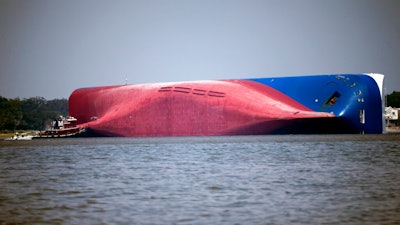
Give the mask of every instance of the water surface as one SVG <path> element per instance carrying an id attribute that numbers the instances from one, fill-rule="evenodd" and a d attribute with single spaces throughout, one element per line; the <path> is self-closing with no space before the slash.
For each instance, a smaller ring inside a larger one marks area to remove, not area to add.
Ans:
<path id="1" fill-rule="evenodd" d="M 35 140 L 22 142 L 0 141 L 0 224 L 400 224 L 400 135 L 285 135 L 281 136 L 186 137 L 160 138 L 90 138 Z"/>

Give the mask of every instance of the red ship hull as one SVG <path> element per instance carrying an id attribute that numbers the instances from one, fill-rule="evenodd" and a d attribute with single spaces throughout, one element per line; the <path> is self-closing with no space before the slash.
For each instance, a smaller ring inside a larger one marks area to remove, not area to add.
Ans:
<path id="1" fill-rule="evenodd" d="M 78 119 L 79 127 L 86 128 L 99 135 L 108 136 L 199 136 L 268 134 L 273 133 L 298 121 L 304 121 L 308 119 L 326 119 L 336 117 L 331 113 L 314 111 L 275 89 L 250 80 L 228 80 L 224 81 L 208 81 L 165 83 L 114 86 L 78 89 L 71 94 L 69 101 L 69 114 Z"/>

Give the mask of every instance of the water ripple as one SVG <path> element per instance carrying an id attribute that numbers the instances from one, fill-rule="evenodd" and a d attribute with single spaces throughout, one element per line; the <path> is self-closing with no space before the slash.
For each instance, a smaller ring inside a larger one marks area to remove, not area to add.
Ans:
<path id="1" fill-rule="evenodd" d="M 37 140 L 30 142 L 0 142 L 0 224 L 398 224 L 400 220 L 400 150 L 400 140 L 398 135 L 323 135 L 297 136 L 281 136 L 197 137 L 159 138 L 104 138 Z"/>

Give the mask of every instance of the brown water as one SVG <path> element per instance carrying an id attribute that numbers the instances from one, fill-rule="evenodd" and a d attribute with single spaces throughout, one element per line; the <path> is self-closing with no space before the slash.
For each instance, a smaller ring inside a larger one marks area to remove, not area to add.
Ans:
<path id="1" fill-rule="evenodd" d="M 299 136 L 288 135 L 284 136 L 193 137 L 167 138 L 96 138 L 37 140 L 21 142 L 0 141 L 0 224 L 400 224 L 400 135 L 320 135 Z"/>

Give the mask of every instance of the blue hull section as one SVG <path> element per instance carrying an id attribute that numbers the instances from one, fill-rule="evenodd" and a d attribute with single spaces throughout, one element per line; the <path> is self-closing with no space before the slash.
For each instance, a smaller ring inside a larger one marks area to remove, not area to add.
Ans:
<path id="1" fill-rule="evenodd" d="M 374 134 L 383 132 L 382 93 L 382 89 L 383 75 L 375 75 L 382 79 L 375 80 L 374 76 L 366 74 L 343 74 L 339 75 L 329 75 L 290 77 L 248 79 L 266 85 L 275 89 L 295 100 L 306 107 L 316 112 L 328 112 L 334 114 L 336 118 L 330 119 L 320 119 L 300 120 L 288 127 L 283 128 L 289 133 L 318 133 L 369 133 Z M 319 128 L 314 132 L 311 128 Z M 301 130 L 296 132 L 296 128 Z M 308 128 L 311 132 L 306 132 Z"/>

